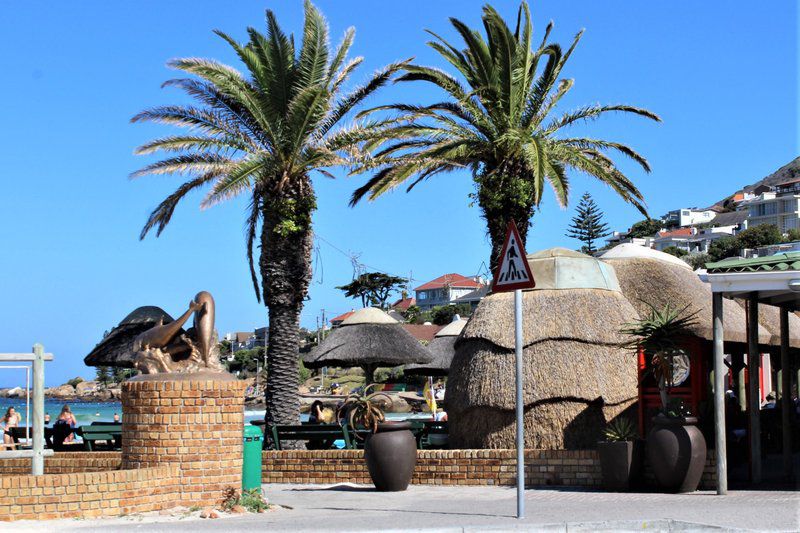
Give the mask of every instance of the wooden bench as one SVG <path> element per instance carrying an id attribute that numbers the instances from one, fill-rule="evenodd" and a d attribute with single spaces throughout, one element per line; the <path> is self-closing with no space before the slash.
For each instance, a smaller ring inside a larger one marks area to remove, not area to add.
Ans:
<path id="1" fill-rule="evenodd" d="M 293 440 L 326 443 L 330 442 L 331 446 L 335 440 L 345 440 L 345 449 L 352 449 L 351 438 L 347 431 L 337 424 L 302 424 L 298 425 L 274 425 L 270 426 L 270 435 L 276 450 L 282 450 L 281 442 Z"/>
<path id="2" fill-rule="evenodd" d="M 95 422 L 90 425 L 76 428 L 76 434 L 81 435 L 83 439 L 85 450 L 92 452 L 98 441 L 106 441 L 106 446 L 110 449 L 121 449 L 122 432 L 122 428 L 121 424 L 115 423 L 99 423 Z"/>
<path id="3" fill-rule="evenodd" d="M 423 429 L 419 441 L 419 449 L 444 449 L 448 448 L 449 432 L 449 427 L 447 421 L 423 421 Z"/>

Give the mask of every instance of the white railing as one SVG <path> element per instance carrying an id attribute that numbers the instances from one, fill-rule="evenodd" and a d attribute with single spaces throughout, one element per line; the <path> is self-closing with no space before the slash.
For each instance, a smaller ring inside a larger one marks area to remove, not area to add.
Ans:
<path id="1" fill-rule="evenodd" d="M 44 470 L 44 457 L 53 455 L 53 450 L 45 450 L 44 421 L 44 361 L 53 361 L 53 354 L 44 352 L 42 344 L 34 344 L 32 353 L 0 353 L 0 363 L 10 363 L 21 362 L 30 363 L 30 365 L 0 365 L 0 368 L 26 368 L 26 414 L 28 426 L 32 425 L 33 431 L 32 438 L 27 439 L 32 442 L 31 449 L 11 450 L 0 451 L 0 459 L 9 458 L 31 458 L 32 475 L 42 475 Z M 30 378 L 32 373 L 33 402 L 32 417 L 30 413 L 31 385 Z M 26 438 L 30 436 L 26 430 Z"/>

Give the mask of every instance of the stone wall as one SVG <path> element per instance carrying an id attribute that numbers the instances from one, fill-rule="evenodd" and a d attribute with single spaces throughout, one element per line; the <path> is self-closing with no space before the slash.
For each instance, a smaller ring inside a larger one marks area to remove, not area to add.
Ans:
<path id="1" fill-rule="evenodd" d="M 44 520 L 66 518 L 92 518 L 155 511 L 173 507 L 181 492 L 181 480 L 179 468 L 172 466 L 105 472 L 88 472 L 64 474 L 45 474 L 41 476 L 25 475 L 0 475 L 0 521 L 25 520 Z M 64 458 L 63 468 L 71 463 L 78 467 L 86 466 L 74 457 Z M 46 459 L 46 464 L 53 459 Z"/>
<path id="2" fill-rule="evenodd" d="M 112 471 L 121 469 L 121 453 L 116 451 L 102 451 L 80 452 L 59 452 L 50 457 L 46 457 L 44 461 L 44 474 L 61 474 L 83 472 Z M 0 463 L 0 477 L 8 475 L 25 475 L 31 473 L 31 459 L 3 459 Z"/>

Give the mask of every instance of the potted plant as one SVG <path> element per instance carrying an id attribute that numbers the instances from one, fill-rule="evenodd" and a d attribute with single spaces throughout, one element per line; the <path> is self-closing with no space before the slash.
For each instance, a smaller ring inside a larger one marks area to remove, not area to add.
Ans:
<path id="1" fill-rule="evenodd" d="M 416 440 L 411 430 L 411 424 L 407 422 L 387 422 L 379 399 L 382 397 L 391 403 L 391 398 L 381 393 L 368 394 L 368 390 L 374 385 L 369 385 L 361 394 L 350 394 L 338 411 L 338 417 L 345 420 L 351 428 L 368 430 L 365 440 L 365 458 L 370 476 L 376 489 L 380 491 L 401 491 L 406 490 L 411 480 L 416 463 Z M 356 438 L 361 438 L 357 431 Z"/>
<path id="2" fill-rule="evenodd" d="M 605 440 L 598 443 L 598 451 L 601 467 L 603 486 L 606 490 L 619 492 L 627 491 L 639 481 L 642 469 L 643 449 L 643 444 L 633 424 L 629 418 L 619 417 L 608 424 L 603 433 Z"/>
<path id="3" fill-rule="evenodd" d="M 679 346 L 681 338 L 694 323 L 695 313 L 687 313 L 687 307 L 678 308 L 668 304 L 660 309 L 650 306 L 650 312 L 639 320 L 624 327 L 621 332 L 631 338 L 625 345 L 643 352 L 649 358 L 652 373 L 658 384 L 661 403 L 661 412 L 653 418 L 654 426 L 647 436 L 646 445 L 646 456 L 660 487 L 671 492 L 691 492 L 697 489 L 704 468 L 706 456 L 706 441 L 697 426 L 697 418 L 692 415 L 680 399 L 670 399 L 669 394 L 674 382 L 675 372 L 687 368 L 686 354 Z"/>

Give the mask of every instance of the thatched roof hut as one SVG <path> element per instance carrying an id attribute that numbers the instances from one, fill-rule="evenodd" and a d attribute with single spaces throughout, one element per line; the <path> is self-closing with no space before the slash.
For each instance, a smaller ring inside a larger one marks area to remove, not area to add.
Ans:
<path id="1" fill-rule="evenodd" d="M 770 335 L 769 344 L 774 354 L 780 346 L 780 309 L 776 306 L 760 303 L 758 307 L 759 323 Z M 788 313 L 789 333 L 789 347 L 796 349 L 800 349 L 800 318 L 793 312 Z M 746 301 L 741 299 L 736 300 L 744 309 L 746 305 Z"/>
<path id="2" fill-rule="evenodd" d="M 687 312 L 696 312 L 695 323 L 690 332 L 697 337 L 706 341 L 713 341 L 712 307 L 712 296 L 710 286 L 700 280 L 690 266 L 668 254 L 638 246 L 643 251 L 637 256 L 634 250 L 623 258 L 615 253 L 616 247 L 600 257 L 604 262 L 613 266 L 620 284 L 622 292 L 641 315 L 649 313 L 652 307 L 661 308 L 667 304 L 687 308 Z M 732 300 L 723 300 L 724 338 L 725 342 L 745 344 L 747 339 L 746 316 L 741 306 Z M 763 345 L 769 343 L 771 336 L 768 330 L 759 327 L 759 340 Z"/>
<path id="3" fill-rule="evenodd" d="M 433 358 L 423 346 L 394 319 L 381 310 L 374 308 L 366 308 L 357 311 L 347 318 L 320 343 L 303 358 L 304 365 L 312 369 L 327 366 L 354 367 L 359 366 L 364 369 L 367 383 L 373 383 L 374 372 L 377 367 L 390 367 L 415 363 L 430 363 Z"/>
<path id="4" fill-rule="evenodd" d="M 625 339 L 619 332 L 621 327 L 637 318 L 636 311 L 622 294 L 612 267 L 590 256 L 561 248 L 555 248 L 527 256 L 537 287 L 523 293 L 525 447 L 541 449 L 578 449 L 594 447 L 606 423 L 633 405 L 637 396 L 637 364 L 635 354 L 618 346 Z M 451 366 L 447 392 L 451 444 L 461 448 L 513 448 L 515 436 L 515 374 L 513 296 L 510 292 L 489 295 L 479 305 L 456 343 L 456 353 Z"/>
<path id="5" fill-rule="evenodd" d="M 467 320 L 461 319 L 457 319 L 438 331 L 434 337 L 427 346 L 428 350 L 433 357 L 433 362 L 426 364 L 415 364 L 407 365 L 404 369 L 404 373 L 410 375 L 439 376 L 444 376 L 448 374 L 453 357 L 455 353 L 455 342 L 463 329 L 467 323 Z"/>

